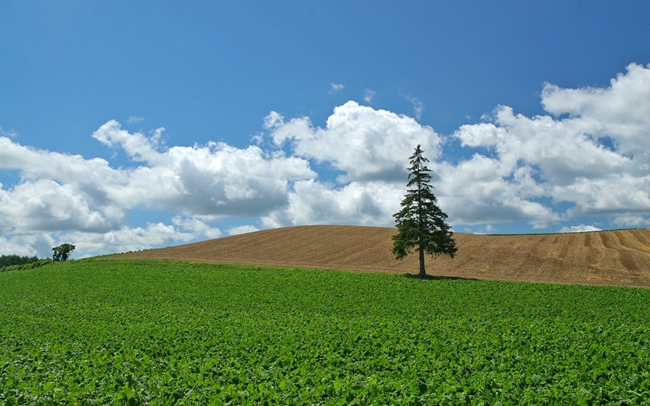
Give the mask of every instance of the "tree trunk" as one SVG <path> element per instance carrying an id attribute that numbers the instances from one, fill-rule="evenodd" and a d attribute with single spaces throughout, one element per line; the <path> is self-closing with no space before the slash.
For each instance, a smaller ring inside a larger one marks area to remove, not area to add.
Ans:
<path id="1" fill-rule="evenodd" d="M 425 266 L 425 262 L 424 247 L 420 245 L 419 250 L 420 272 L 419 275 L 420 278 L 426 278 L 427 274 L 426 273 Z"/>

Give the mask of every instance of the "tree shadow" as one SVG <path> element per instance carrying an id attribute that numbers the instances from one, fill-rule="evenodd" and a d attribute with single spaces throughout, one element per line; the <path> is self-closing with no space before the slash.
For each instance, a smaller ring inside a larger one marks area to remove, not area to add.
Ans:
<path id="1" fill-rule="evenodd" d="M 420 277 L 420 275 L 419 274 L 415 274 L 405 273 L 407 274 L 403 274 L 404 277 L 412 279 L 427 280 L 460 280 L 475 281 L 479 281 L 479 279 L 475 278 L 464 277 L 452 276 L 444 276 L 428 275 L 428 274 L 424 277 Z"/>

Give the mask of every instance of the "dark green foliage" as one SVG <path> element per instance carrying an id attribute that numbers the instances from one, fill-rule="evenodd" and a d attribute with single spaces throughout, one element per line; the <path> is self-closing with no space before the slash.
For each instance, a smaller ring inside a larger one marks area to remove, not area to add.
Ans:
<path id="1" fill-rule="evenodd" d="M 426 165 L 427 159 L 422 156 L 422 151 L 419 144 L 410 159 L 408 190 L 401 204 L 402 209 L 394 215 L 398 232 L 393 238 L 394 243 L 392 251 L 397 259 L 403 259 L 415 250 L 419 253 L 420 265 L 420 276 L 425 278 L 426 274 L 424 261 L 425 253 L 435 257 L 444 254 L 454 258 L 457 248 L 450 227 L 445 222 L 448 216 L 438 207 L 436 198 L 432 191 L 430 170 Z"/>
<path id="2" fill-rule="evenodd" d="M 550 285 L 452 279 L 423 280 L 396 275 L 153 261 L 59 261 L 40 269 L 0 274 L 0 404 L 12 405 L 207 404 L 290 404 L 391 404 L 535 405 L 544 404 L 648 404 L 650 393 L 650 290 L 644 289 Z"/>
<path id="3" fill-rule="evenodd" d="M 38 261 L 25 263 L 21 265 L 13 265 L 1 268 L 0 267 L 0 272 L 15 270 L 20 270 L 33 269 L 38 268 L 44 266 L 53 262 L 53 260 L 49 259 L 39 259 Z"/>
<path id="4" fill-rule="evenodd" d="M 75 247 L 75 246 L 71 244 L 66 243 L 59 246 L 52 248 L 53 254 L 53 260 L 56 261 L 65 261 L 68 259 L 70 252 L 74 251 Z"/>
<path id="5" fill-rule="evenodd" d="M 25 263 L 35 262 L 39 260 L 36 256 L 32 257 L 25 256 L 11 255 L 2 255 L 0 258 L 0 268 L 3 268 L 9 266 L 27 264 Z"/>

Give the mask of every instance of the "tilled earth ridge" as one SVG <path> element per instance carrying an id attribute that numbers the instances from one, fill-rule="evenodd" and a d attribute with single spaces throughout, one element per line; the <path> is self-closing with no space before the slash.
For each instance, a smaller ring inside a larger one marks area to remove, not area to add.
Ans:
<path id="1" fill-rule="evenodd" d="M 454 233 L 459 251 L 454 259 L 444 256 L 433 259 L 427 257 L 427 273 L 431 275 L 464 278 L 578 284 L 635 286 L 650 287 L 650 229 L 624 230 L 560 234 L 510 235 L 481 235 Z M 393 235 L 398 231 L 394 228 L 343 226 L 300 226 L 260 231 L 184 245 L 117 255 L 107 258 L 143 258 L 265 265 L 402 273 L 418 273 L 419 267 L 417 255 L 412 255 L 403 260 L 396 260 L 391 251 Z"/>

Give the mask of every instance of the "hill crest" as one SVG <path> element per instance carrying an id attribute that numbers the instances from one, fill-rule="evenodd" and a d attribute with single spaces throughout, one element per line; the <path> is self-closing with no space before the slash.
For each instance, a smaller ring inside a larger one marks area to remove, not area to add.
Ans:
<path id="1" fill-rule="evenodd" d="M 484 279 L 580 284 L 637 286 L 650 287 L 650 229 L 629 229 L 623 230 L 560 234 L 498 235 L 454 234 L 459 249 L 456 258 L 440 257 L 427 260 L 427 271 L 429 275 Z M 414 273 L 418 271 L 417 254 L 400 261 L 396 260 L 390 250 L 392 246 L 391 237 L 398 231 L 394 228 L 322 225 L 318 226 L 299 226 L 266 230 L 231 236 L 189 244 L 117 255 L 110 258 L 145 258 L 267 265 L 383 272 Z"/>

